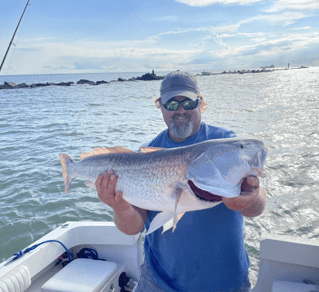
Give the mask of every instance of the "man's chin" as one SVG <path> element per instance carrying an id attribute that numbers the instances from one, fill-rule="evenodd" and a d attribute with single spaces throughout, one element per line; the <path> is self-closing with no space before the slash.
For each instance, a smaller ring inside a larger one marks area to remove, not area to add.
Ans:
<path id="1" fill-rule="evenodd" d="M 193 127 L 191 123 L 189 121 L 185 122 L 179 122 L 181 121 L 175 122 L 175 120 L 173 124 L 169 126 L 169 131 L 171 136 L 181 139 L 185 139 L 191 136 L 193 131 Z"/>

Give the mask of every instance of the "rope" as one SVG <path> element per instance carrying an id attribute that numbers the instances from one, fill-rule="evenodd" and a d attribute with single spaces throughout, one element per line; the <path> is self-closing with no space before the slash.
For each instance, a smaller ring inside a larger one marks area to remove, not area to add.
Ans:
<path id="1" fill-rule="evenodd" d="M 78 258 L 85 258 L 89 259 L 98 260 L 107 261 L 104 259 L 100 259 L 98 256 L 98 254 L 96 250 L 89 248 L 84 248 L 80 250 L 79 253 L 76 254 Z"/>
<path id="2" fill-rule="evenodd" d="M 27 253 L 35 249 L 39 246 L 46 243 L 52 242 L 56 242 L 62 245 L 63 247 L 66 251 L 68 257 L 68 261 L 63 262 L 62 258 L 55 264 L 57 265 L 61 263 L 63 267 L 69 263 L 71 262 L 71 255 L 69 251 L 63 243 L 57 240 L 48 240 L 46 241 L 45 241 L 27 248 L 23 251 L 21 250 L 13 255 L 15 257 L 9 262 L 11 262 L 20 258 L 26 254 Z M 85 258 L 89 259 L 107 261 L 104 259 L 100 259 L 96 250 L 89 248 L 83 248 L 76 254 L 78 258 Z"/>
<path id="3" fill-rule="evenodd" d="M 23 251 L 21 250 L 13 255 L 14 256 L 16 256 L 12 259 L 15 260 L 21 258 L 23 255 L 35 249 L 39 246 L 46 243 L 52 242 L 56 242 L 62 245 L 64 249 L 65 249 L 68 256 L 69 262 L 71 262 L 71 256 L 69 251 L 63 243 L 57 240 L 48 240 L 41 243 L 34 245 L 31 247 L 27 248 Z"/>

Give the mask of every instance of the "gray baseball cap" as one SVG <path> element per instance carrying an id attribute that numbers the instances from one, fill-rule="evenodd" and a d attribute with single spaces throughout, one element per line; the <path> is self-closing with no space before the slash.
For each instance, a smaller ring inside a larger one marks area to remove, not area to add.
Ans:
<path id="1" fill-rule="evenodd" d="M 196 100 L 200 92 L 199 91 L 198 84 L 195 76 L 190 73 L 186 72 L 179 71 L 175 71 L 166 75 L 163 81 L 162 80 L 160 91 L 162 104 L 164 104 L 170 99 L 176 96 L 183 96 L 191 99 Z"/>

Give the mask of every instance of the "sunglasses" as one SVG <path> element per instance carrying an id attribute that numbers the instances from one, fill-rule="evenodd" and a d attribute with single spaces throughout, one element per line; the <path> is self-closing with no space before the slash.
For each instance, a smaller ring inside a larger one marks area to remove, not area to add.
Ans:
<path id="1" fill-rule="evenodd" d="M 180 101 L 179 101 L 174 98 L 172 99 L 171 99 L 163 105 L 166 110 L 171 111 L 175 111 L 179 108 L 180 104 L 182 105 L 185 110 L 191 110 L 195 109 L 198 105 L 199 101 L 199 99 L 193 100 L 188 99 Z"/>

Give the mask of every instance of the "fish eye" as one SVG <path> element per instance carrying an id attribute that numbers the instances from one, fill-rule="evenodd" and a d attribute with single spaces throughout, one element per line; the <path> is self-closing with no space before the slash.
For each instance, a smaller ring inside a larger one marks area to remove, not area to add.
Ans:
<path id="1" fill-rule="evenodd" d="M 240 149 L 244 149 L 245 148 L 243 144 L 239 144 L 238 146 Z"/>

